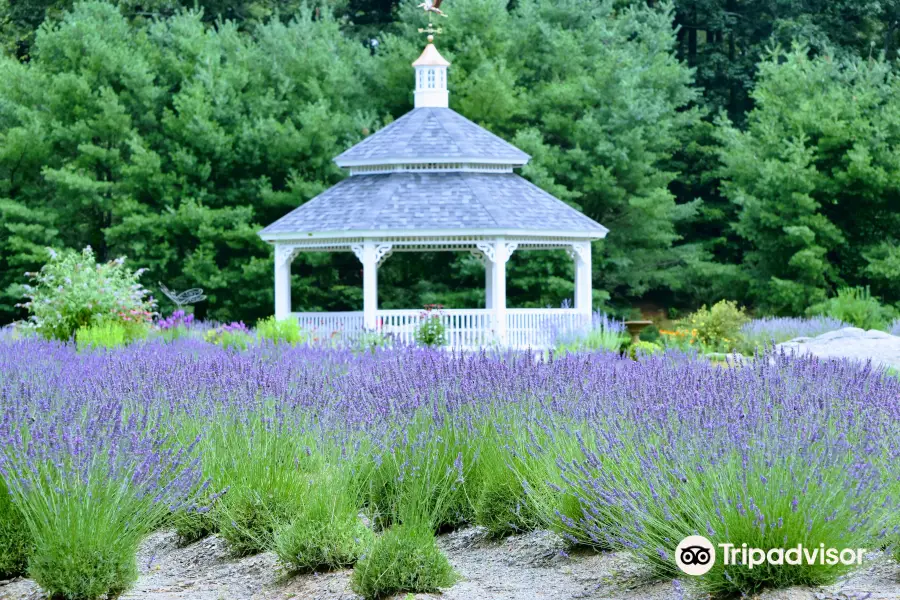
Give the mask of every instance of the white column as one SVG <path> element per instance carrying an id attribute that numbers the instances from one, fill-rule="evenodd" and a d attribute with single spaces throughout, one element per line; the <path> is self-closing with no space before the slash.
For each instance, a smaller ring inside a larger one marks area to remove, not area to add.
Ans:
<path id="1" fill-rule="evenodd" d="M 591 248 L 590 242 L 587 241 L 583 242 L 577 242 L 572 244 L 572 254 L 575 264 L 575 309 L 581 313 L 590 314 L 592 311 L 592 271 Z"/>
<path id="2" fill-rule="evenodd" d="M 485 269 L 485 297 L 486 301 L 485 306 L 488 309 L 492 308 L 493 296 L 493 262 L 485 256 L 483 263 L 484 262 Z"/>
<path id="3" fill-rule="evenodd" d="M 375 241 L 367 240 L 362 244 L 353 245 L 351 249 L 363 264 L 363 303 L 364 325 L 367 330 L 377 329 L 377 271 L 382 262 L 391 254 L 392 244 L 380 244 Z"/>
<path id="4" fill-rule="evenodd" d="M 363 255 L 361 259 L 363 266 L 363 292 L 364 298 L 363 303 L 364 321 L 364 325 L 367 330 L 372 330 L 376 329 L 377 323 L 377 270 L 376 247 L 374 242 L 370 241 L 365 241 L 363 248 Z"/>
<path id="5" fill-rule="evenodd" d="M 288 318 L 291 312 L 291 264 L 294 254 L 294 248 L 277 244 L 275 245 L 274 286 L 275 305 L 274 309 L 276 321 Z"/>
<path id="6" fill-rule="evenodd" d="M 493 242 L 486 242 L 477 244 L 479 249 L 485 255 L 486 261 L 486 282 L 488 296 L 487 305 L 493 312 L 493 329 L 498 342 L 502 345 L 506 344 L 507 340 L 506 280 L 506 264 L 518 244 L 499 239 Z M 489 268 L 488 263 L 492 263 Z"/>

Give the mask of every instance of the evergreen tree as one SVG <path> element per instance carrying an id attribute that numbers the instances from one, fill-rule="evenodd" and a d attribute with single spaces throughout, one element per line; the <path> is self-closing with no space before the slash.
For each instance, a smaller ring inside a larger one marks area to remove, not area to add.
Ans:
<path id="1" fill-rule="evenodd" d="M 874 284 L 873 290 L 892 302 L 898 300 L 900 237 L 900 167 L 896 151 L 900 138 L 900 110 L 896 102 L 900 82 L 887 63 L 875 60 L 837 61 L 826 55 L 810 59 L 807 47 L 795 46 L 789 53 L 775 52 L 760 65 L 760 79 L 752 94 L 757 107 L 749 114 L 747 131 L 740 131 L 725 121 L 720 132 L 723 188 L 728 198 L 739 208 L 736 230 L 751 245 L 743 263 L 751 278 L 752 299 L 769 311 L 797 315 L 840 285 Z"/>

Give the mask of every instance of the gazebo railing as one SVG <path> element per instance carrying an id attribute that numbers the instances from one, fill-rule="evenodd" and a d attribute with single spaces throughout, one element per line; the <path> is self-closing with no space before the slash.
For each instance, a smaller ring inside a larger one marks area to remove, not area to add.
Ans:
<path id="1" fill-rule="evenodd" d="M 485 347 L 499 343 L 494 322 L 495 312 L 490 309 L 445 309 L 428 313 L 422 310 L 408 309 L 404 310 L 378 310 L 376 314 L 377 331 L 389 337 L 394 343 L 402 345 L 415 344 L 415 335 L 425 314 L 439 317 L 444 327 L 447 345 L 451 347 L 472 349 Z M 506 346 L 518 348 L 546 348 L 552 346 L 557 336 L 578 329 L 590 323 L 590 316 L 572 309 L 545 309 L 507 309 L 507 333 Z M 311 332 L 316 341 L 324 342 L 336 338 L 346 342 L 355 342 L 365 330 L 363 311 L 326 313 L 292 313 L 304 330 Z"/>
<path id="2" fill-rule="evenodd" d="M 365 329 L 364 315 L 362 311 L 348 311 L 346 312 L 292 313 L 293 318 L 298 319 L 301 329 L 310 333 L 316 342 L 325 343 L 334 338 L 338 338 L 342 341 L 355 341 Z"/>
<path id="3" fill-rule="evenodd" d="M 485 309 L 444 309 L 430 313 L 420 310 L 379 310 L 376 314 L 381 331 L 401 344 L 411 344 L 415 342 L 415 335 L 425 315 L 437 316 L 443 325 L 448 347 L 475 348 L 490 345 L 494 337 L 493 328 L 493 312 Z"/>
<path id="4" fill-rule="evenodd" d="M 540 309 L 507 309 L 507 345 L 517 348 L 548 348 L 553 346 L 558 335 L 568 333 L 584 327 L 590 323 L 592 316 L 572 309 L 560 309 L 542 308 Z"/>

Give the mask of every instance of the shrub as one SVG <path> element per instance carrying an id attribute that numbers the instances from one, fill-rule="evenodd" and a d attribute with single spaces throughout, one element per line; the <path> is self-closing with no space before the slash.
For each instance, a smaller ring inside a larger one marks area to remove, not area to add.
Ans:
<path id="1" fill-rule="evenodd" d="M 374 534 L 360 519 L 357 503 L 359 495 L 347 472 L 336 470 L 317 474 L 304 497 L 302 507 L 289 524 L 276 533 L 274 545 L 276 554 L 289 572 L 305 573 L 351 567 L 362 553 L 371 546 Z"/>
<path id="2" fill-rule="evenodd" d="M 896 336 L 900 336 L 900 319 L 895 319 L 889 328 L 888 332 Z"/>
<path id="3" fill-rule="evenodd" d="M 191 506 L 187 506 L 175 512 L 170 519 L 170 523 L 177 535 L 180 543 L 185 545 L 193 543 L 218 532 L 218 521 L 215 514 L 215 497 L 208 496 L 202 500 Z"/>
<path id="4" fill-rule="evenodd" d="M 142 322 L 103 321 L 95 324 L 80 327 L 75 334 L 76 345 L 80 351 L 89 348 L 114 348 L 124 346 L 138 340 L 146 338 L 149 332 L 148 326 Z"/>
<path id="5" fill-rule="evenodd" d="M 222 347 L 226 349 L 246 350 L 254 340 L 247 326 L 242 322 L 233 322 L 208 331 L 204 337 L 206 341 Z"/>
<path id="6" fill-rule="evenodd" d="M 31 285 L 25 285 L 27 302 L 23 304 L 30 312 L 29 326 L 47 339 L 69 340 L 79 328 L 107 321 L 147 323 L 155 304 L 138 280 L 144 270 L 132 271 L 124 266 L 125 258 L 120 258 L 105 264 L 97 264 L 92 250 L 88 247 L 79 253 L 71 250 L 56 252 L 50 249 L 50 259 L 38 273 L 30 273 Z"/>
<path id="7" fill-rule="evenodd" d="M 206 430 L 202 442 L 203 470 L 210 479 L 212 489 L 223 492 L 216 502 L 214 514 L 219 532 L 235 556 L 245 556 L 272 549 L 276 531 L 289 523 L 301 509 L 310 473 L 316 471 L 319 457 L 309 449 L 315 447 L 315 441 L 303 430 L 283 428 L 270 410 L 260 410 L 245 420 L 231 423 L 217 423 L 211 429 L 206 423 L 194 422 L 189 431 Z"/>
<path id="8" fill-rule="evenodd" d="M 429 347 L 439 347 L 447 344 L 446 335 L 446 330 L 441 318 L 442 305 L 426 305 L 425 310 L 420 316 L 420 322 L 415 332 L 415 340 L 417 344 Z"/>
<path id="9" fill-rule="evenodd" d="M 483 526 L 491 537 L 500 537 L 531 530 L 537 527 L 538 521 L 533 505 L 529 500 L 520 470 L 512 468 L 517 459 L 525 460 L 521 445 L 517 443 L 523 424 L 514 422 L 507 414 L 503 423 L 487 427 L 479 436 L 482 441 L 478 459 L 477 468 L 480 490 L 475 498 L 474 517 L 477 524 Z"/>
<path id="10" fill-rule="evenodd" d="M 31 538 L 22 514 L 15 504 L 2 478 L 0 478 L 0 580 L 24 575 L 26 571 L 27 560 L 31 550 Z"/>
<path id="11" fill-rule="evenodd" d="M 663 347 L 653 342 L 640 341 L 635 344 L 630 344 L 628 351 L 629 357 L 634 360 L 636 360 L 643 356 L 649 356 L 663 352 Z"/>
<path id="12" fill-rule="evenodd" d="M 293 318 L 284 319 L 279 321 L 274 316 L 263 319 L 258 322 L 256 330 L 258 335 L 261 340 L 268 340 L 274 343 L 286 343 L 292 346 L 308 342 L 309 337 L 301 328 L 297 319 Z"/>
<path id="13" fill-rule="evenodd" d="M 625 327 L 623 322 L 614 319 L 596 311 L 592 316 L 591 324 L 585 328 L 570 332 L 566 332 L 557 336 L 555 343 L 555 349 L 557 353 L 604 350 L 614 352 L 619 350 L 625 338 Z"/>
<path id="14" fill-rule="evenodd" d="M 405 425 L 405 435 L 398 439 L 391 439 L 388 446 L 380 450 L 360 467 L 366 486 L 364 496 L 367 507 L 381 527 L 403 522 L 429 523 L 434 531 L 442 528 L 455 526 L 471 518 L 471 501 L 478 484 L 469 477 L 480 445 L 472 443 L 473 430 L 458 426 L 452 419 L 442 419 L 438 425 L 434 419 L 421 415 Z"/>
<path id="15" fill-rule="evenodd" d="M 357 563 L 352 575 L 351 588 L 367 600 L 373 600 L 400 593 L 435 593 L 454 584 L 457 578 L 448 560 L 438 547 L 433 533 L 427 524 L 398 524 L 378 536 L 371 548 Z"/>
<path id="16" fill-rule="evenodd" d="M 727 351 L 734 347 L 740 341 L 741 329 L 749 319 L 745 311 L 732 301 L 722 300 L 709 309 L 705 305 L 685 319 L 681 326 L 685 329 L 692 332 L 707 351 Z"/>
<path id="17" fill-rule="evenodd" d="M 834 318 L 860 328 L 868 330 L 873 329 L 887 330 L 890 323 L 897 315 L 896 311 L 889 306 L 884 305 L 876 298 L 872 296 L 868 287 L 846 287 L 838 290 L 837 296 L 808 308 L 809 315 L 823 315 Z"/>
<path id="18" fill-rule="evenodd" d="M 288 497 L 279 490 L 268 493 L 264 490 L 259 491 L 242 487 L 230 489 L 223 497 L 222 506 L 216 513 L 219 533 L 226 541 L 232 554 L 237 557 L 247 556 L 270 550 L 274 547 L 275 532 L 289 522 L 299 510 L 300 499 L 296 497 Z"/>
<path id="19" fill-rule="evenodd" d="M 7 433 L 0 454 L 0 470 L 8 476 L 7 483 L 26 524 L 34 546 L 28 561 L 28 573 L 49 596 L 78 600 L 94 600 L 108 594 L 116 595 L 131 585 L 137 576 L 136 551 L 143 537 L 164 521 L 170 511 L 186 502 L 200 477 L 192 447 L 182 448 L 159 433 L 165 426 L 157 415 L 134 413 L 127 417 L 119 401 L 107 401 L 100 405 L 80 398 L 73 412 L 45 406 L 40 420 Z"/>
<path id="20" fill-rule="evenodd" d="M 475 522 L 485 528 L 490 537 L 502 537 L 531 530 L 536 527 L 536 519 L 532 511 L 523 484 L 510 469 L 506 468 L 491 473 L 485 480 L 475 508 Z"/>

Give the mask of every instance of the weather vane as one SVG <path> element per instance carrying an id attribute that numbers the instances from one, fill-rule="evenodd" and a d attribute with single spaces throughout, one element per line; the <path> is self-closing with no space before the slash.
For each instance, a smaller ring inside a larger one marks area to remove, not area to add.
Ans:
<path id="1" fill-rule="evenodd" d="M 429 23 L 427 28 L 419 28 L 418 31 L 420 33 L 429 33 L 428 38 L 429 42 L 432 42 L 435 34 L 439 34 L 443 33 L 443 29 L 439 27 L 438 28 L 434 28 L 432 23 Z"/>
<path id="2" fill-rule="evenodd" d="M 423 3 L 418 5 L 419 8 L 423 8 L 425 12 L 433 12 L 439 15 L 446 17 L 447 15 L 443 12 L 439 8 L 443 0 L 424 0 Z M 420 30 L 420 32 L 425 32 L 423 31 Z"/>

